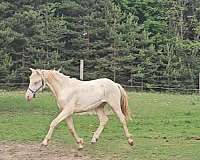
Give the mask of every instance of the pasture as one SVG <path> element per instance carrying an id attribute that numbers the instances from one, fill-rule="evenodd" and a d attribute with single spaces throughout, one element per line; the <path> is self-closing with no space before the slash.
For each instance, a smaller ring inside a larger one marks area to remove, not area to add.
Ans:
<path id="1" fill-rule="evenodd" d="M 90 144 L 92 134 L 98 126 L 98 120 L 96 116 L 92 115 L 74 115 L 74 121 L 77 132 L 85 141 L 85 148 L 81 151 L 76 151 L 77 147 L 64 122 L 59 125 L 54 134 L 48 148 L 40 148 L 39 145 L 46 134 L 51 121 L 59 113 L 54 99 L 50 92 L 46 92 L 40 93 L 33 101 L 29 103 L 25 101 L 24 92 L 18 91 L 11 92 L 0 92 L 0 158 L 3 160 L 2 155 L 7 156 L 11 153 L 16 157 L 28 157 L 34 159 L 40 158 L 45 159 L 45 157 L 52 156 L 51 159 L 57 156 L 63 159 L 68 156 L 72 159 L 102 159 L 145 160 L 199 160 L 200 154 L 199 150 L 200 146 L 200 97 L 196 95 L 163 94 L 157 93 L 145 93 L 129 92 L 129 104 L 133 117 L 133 121 L 129 121 L 128 126 L 130 131 L 133 135 L 135 142 L 134 146 L 130 147 L 125 139 L 121 125 L 115 115 L 110 115 L 108 123 L 99 140 L 96 144 Z M 12 148 L 16 151 L 11 152 Z M 18 152 L 22 152 L 23 149 L 23 153 L 19 154 Z M 34 156 L 36 153 L 38 157 Z M 21 147 L 21 149 L 16 149 Z"/>

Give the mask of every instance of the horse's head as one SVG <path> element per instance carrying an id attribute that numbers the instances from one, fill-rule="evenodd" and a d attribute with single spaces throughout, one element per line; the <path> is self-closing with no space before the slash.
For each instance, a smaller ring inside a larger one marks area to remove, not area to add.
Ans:
<path id="1" fill-rule="evenodd" d="M 29 69 L 33 72 L 32 73 L 30 77 L 30 82 L 28 88 L 26 92 L 26 99 L 29 101 L 33 99 L 31 98 L 34 98 L 36 94 L 37 93 L 43 89 L 44 85 L 44 78 L 42 72 L 42 71 L 37 69 L 37 70 L 31 68 Z"/>

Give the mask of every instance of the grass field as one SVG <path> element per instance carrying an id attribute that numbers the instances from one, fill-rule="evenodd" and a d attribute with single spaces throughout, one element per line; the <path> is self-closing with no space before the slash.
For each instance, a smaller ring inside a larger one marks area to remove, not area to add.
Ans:
<path id="1" fill-rule="evenodd" d="M 130 147 L 125 139 L 121 125 L 116 117 L 112 114 L 109 118 L 109 122 L 96 145 L 89 144 L 93 133 L 96 130 L 98 123 L 96 116 L 88 115 L 74 115 L 75 126 L 78 133 L 86 142 L 84 151 L 90 155 L 91 159 L 112 159 L 145 160 L 200 160 L 200 142 L 195 137 L 200 137 L 200 97 L 193 95 L 183 95 L 151 93 L 143 93 L 129 92 L 129 103 L 133 116 L 133 121 L 129 122 L 128 126 L 130 131 L 134 137 L 135 143 L 134 147 Z M 36 99 L 29 103 L 25 101 L 23 92 L 0 92 L 0 141 L 34 142 L 40 143 L 46 134 L 51 121 L 59 113 L 54 99 L 49 92 L 42 92 Z M 75 143 L 71 135 L 70 135 L 63 121 L 55 131 L 52 140 L 62 144 L 66 146 L 69 145 L 76 147 Z"/>

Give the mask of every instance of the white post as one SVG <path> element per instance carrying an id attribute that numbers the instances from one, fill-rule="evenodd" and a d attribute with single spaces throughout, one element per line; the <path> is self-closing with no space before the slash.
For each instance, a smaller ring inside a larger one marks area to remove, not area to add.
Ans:
<path id="1" fill-rule="evenodd" d="M 199 74 L 199 94 L 200 92 L 200 72 Z"/>
<path id="2" fill-rule="evenodd" d="M 83 60 L 80 60 L 80 80 L 83 80 L 83 74 L 84 62 Z"/>

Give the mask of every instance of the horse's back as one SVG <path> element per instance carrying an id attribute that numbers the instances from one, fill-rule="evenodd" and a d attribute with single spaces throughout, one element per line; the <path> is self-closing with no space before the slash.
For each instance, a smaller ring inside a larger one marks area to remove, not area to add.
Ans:
<path id="1" fill-rule="evenodd" d="M 110 96 L 113 96 L 115 94 L 116 90 L 119 91 L 117 86 L 116 83 L 109 79 L 105 78 L 100 78 L 102 79 L 98 79 L 89 81 L 83 81 L 77 88 L 77 92 L 76 92 L 80 103 L 85 102 L 97 101 L 102 100 L 106 100 L 111 93 L 112 95 Z"/>
<path id="2" fill-rule="evenodd" d="M 119 96 L 120 95 L 120 91 L 118 87 L 119 84 L 107 78 L 100 78 L 102 79 L 91 80 L 93 81 L 88 81 L 88 83 L 91 82 L 89 83 L 93 85 L 97 88 L 96 89 L 102 90 L 104 94 L 105 99 L 111 98 L 115 96 Z"/>

